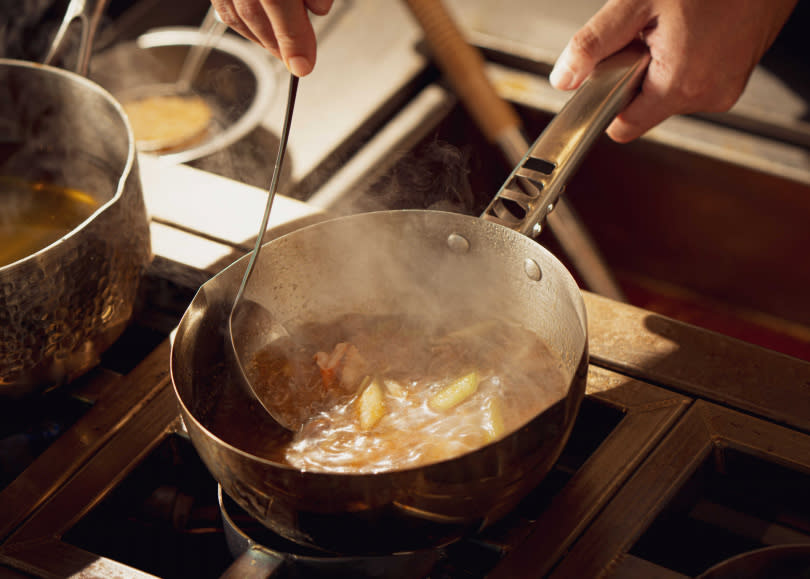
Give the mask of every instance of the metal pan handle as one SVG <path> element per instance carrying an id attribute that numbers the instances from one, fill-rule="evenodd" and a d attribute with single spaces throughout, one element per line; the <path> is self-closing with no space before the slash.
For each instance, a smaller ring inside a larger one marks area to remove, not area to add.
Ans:
<path id="1" fill-rule="evenodd" d="M 74 21 L 78 20 L 81 26 L 81 34 L 75 71 L 82 76 L 87 76 L 94 37 L 102 15 L 107 5 L 107 0 L 71 0 L 58 30 L 52 42 L 48 53 L 43 63 L 50 65 L 62 50 L 69 30 Z"/>
<path id="2" fill-rule="evenodd" d="M 501 224 L 531 237 L 539 235 L 547 215 L 552 211 L 566 184 L 576 171 L 589 149 L 619 112 L 628 104 L 636 92 L 649 62 L 650 56 L 645 47 L 634 44 L 598 64 L 594 71 L 547 126 L 509 177 L 481 217 L 486 220 Z"/>

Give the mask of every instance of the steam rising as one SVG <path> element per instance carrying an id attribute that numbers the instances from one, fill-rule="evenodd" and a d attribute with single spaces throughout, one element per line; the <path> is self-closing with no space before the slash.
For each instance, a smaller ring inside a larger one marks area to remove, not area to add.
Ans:
<path id="1" fill-rule="evenodd" d="M 474 212 L 476 200 L 469 182 L 469 153 L 450 144 L 439 140 L 432 140 L 416 151 L 410 152 L 400 159 L 396 166 L 379 181 L 365 191 L 363 197 L 356 201 L 352 207 L 352 211 L 363 211 L 412 208 L 419 209 L 431 209 L 470 214 Z"/>
<path id="2" fill-rule="evenodd" d="M 326 311 L 336 316 L 351 313 L 404 314 L 416 313 L 428 320 L 447 319 L 448 313 L 456 311 L 491 313 L 487 310 L 500 301 L 499 280 L 485 279 L 489 265 L 484 265 L 492 248 L 478 248 L 468 256 L 449 250 L 446 236 L 455 232 L 443 223 L 436 227 L 436 216 L 428 213 L 405 222 L 408 226 L 401 228 L 397 219 L 364 219 L 358 223 L 350 221 L 338 227 L 321 228 L 315 233 L 281 241 L 274 253 L 284 256 L 256 276 L 265 278 L 251 285 L 262 293 L 269 286 L 303 288 L 300 292 L 290 291 L 270 298 L 283 304 L 293 304 L 285 315 L 273 304 L 266 304 L 269 310 L 281 315 L 285 324 L 316 319 L 324 320 Z M 401 159 L 391 171 L 371 187 L 349 208 L 351 213 L 403 209 L 427 209 L 466 214 L 474 212 L 476 201 L 469 180 L 469 156 L 467 152 L 439 140 L 432 140 Z M 251 298 L 260 303 L 268 299 L 261 294 Z"/>
<path id="3" fill-rule="evenodd" d="M 246 297 L 263 304 L 291 333 L 284 346 L 274 341 L 266 346 L 277 351 L 253 368 L 266 368 L 264 381 L 259 370 L 250 377 L 264 401 L 293 424 L 304 423 L 284 459 L 300 469 L 348 472 L 378 472 L 452 457 L 487 443 L 484 413 L 489 404 L 505 404 L 502 415 L 514 417 L 499 433 L 515 429 L 564 396 L 568 369 L 561 368 L 557 351 L 552 355 L 540 343 L 546 339 L 542 327 L 533 327 L 533 305 L 543 303 L 525 298 L 523 291 L 532 292 L 522 273 L 522 261 L 508 254 L 512 246 L 490 233 L 493 225 L 479 219 L 432 211 L 393 211 L 358 215 L 300 230 L 265 247 Z M 364 376 L 378 377 L 385 389 L 388 378 L 410 393 L 402 403 L 394 392 L 384 404 L 392 411 L 375 426 L 365 430 L 355 418 L 358 380 Z M 430 399 L 472 369 L 479 389 L 452 412 L 430 408 Z M 322 368 L 338 368 L 344 399 L 335 403 L 338 388 L 326 379 L 321 384 L 312 356 Z M 368 318 L 356 332 L 346 319 Z M 286 363 L 285 348 L 297 353 L 298 362 Z M 506 321 L 523 333 L 498 328 Z M 394 320 L 393 325 L 376 326 L 380 318 Z M 269 440 L 274 455 L 279 441 Z M 454 344 L 442 357 L 442 345 Z M 357 349 L 340 348 L 341 342 Z M 464 336 L 455 342 L 447 336 Z"/>
<path id="4" fill-rule="evenodd" d="M 55 11 L 51 9 L 55 3 L 53 0 L 0 0 L 0 57 L 25 60 L 41 61 L 46 54 L 50 39 L 58 25 L 58 20 L 62 16 L 56 16 L 56 22 L 52 21 Z"/>
<path id="5" fill-rule="evenodd" d="M 327 294 L 331 292 L 335 310 L 342 310 L 346 303 L 357 301 L 355 305 L 365 312 L 379 311 L 381 307 L 387 312 L 417 312 L 428 320 L 437 320 L 453 309 L 474 310 L 482 297 L 476 287 L 482 285 L 481 271 L 466 265 L 467 260 L 447 249 L 444 236 L 447 232 L 437 231 L 431 232 L 420 226 L 406 228 L 400 231 L 392 230 L 386 220 L 378 221 L 366 220 L 362 228 L 344 229 L 324 239 L 324 251 L 330 262 L 326 269 L 336 268 L 321 278 L 320 284 Z"/>

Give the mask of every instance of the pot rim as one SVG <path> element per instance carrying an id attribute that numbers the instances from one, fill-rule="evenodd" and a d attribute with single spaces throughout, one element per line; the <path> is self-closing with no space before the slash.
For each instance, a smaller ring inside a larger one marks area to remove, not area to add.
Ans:
<path id="1" fill-rule="evenodd" d="M 0 267 L 0 273 L 4 273 L 22 264 L 33 260 L 52 249 L 66 240 L 76 236 L 100 215 L 114 205 L 122 198 L 127 181 L 135 168 L 136 160 L 136 153 L 134 135 L 127 116 L 119 102 L 113 97 L 111 93 L 95 82 L 77 73 L 53 66 L 22 60 L 0 58 L 0 67 L 6 67 L 33 70 L 37 73 L 44 72 L 48 74 L 60 75 L 70 82 L 78 83 L 88 90 L 94 91 L 108 102 L 119 116 L 127 135 L 127 152 L 126 161 L 119 176 L 114 194 L 83 221 L 77 225 L 66 234 L 48 245 L 15 261 Z"/>

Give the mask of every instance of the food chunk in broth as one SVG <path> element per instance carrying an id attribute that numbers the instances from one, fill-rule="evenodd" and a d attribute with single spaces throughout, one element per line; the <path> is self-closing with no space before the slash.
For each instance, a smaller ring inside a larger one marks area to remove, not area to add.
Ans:
<path id="1" fill-rule="evenodd" d="M 329 323 L 311 323 L 296 330 L 295 337 L 278 340 L 258 351 L 246 370 L 258 393 L 278 411 L 304 424 L 282 451 L 287 463 L 304 470 L 332 472 L 376 472 L 412 467 L 455 457 L 502 438 L 565 396 L 568 379 L 560 358 L 535 333 L 514 323 L 496 319 L 472 322 L 455 321 L 439 325 L 411 316 L 387 316 L 352 314 Z"/>

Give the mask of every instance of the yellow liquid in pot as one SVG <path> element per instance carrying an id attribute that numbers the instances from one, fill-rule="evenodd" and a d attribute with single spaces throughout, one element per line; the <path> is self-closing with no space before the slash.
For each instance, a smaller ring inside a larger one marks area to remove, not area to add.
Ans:
<path id="1" fill-rule="evenodd" d="M 87 193 L 73 189 L 37 182 L 32 182 L 10 177 L 0 177 L 0 267 L 10 264 L 44 248 L 67 234 L 85 220 L 100 206 L 99 202 Z"/>

